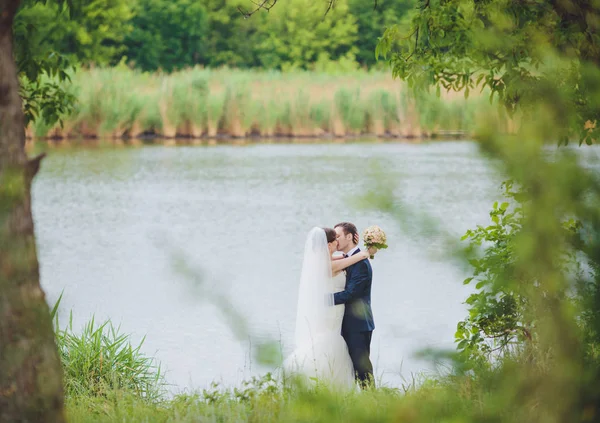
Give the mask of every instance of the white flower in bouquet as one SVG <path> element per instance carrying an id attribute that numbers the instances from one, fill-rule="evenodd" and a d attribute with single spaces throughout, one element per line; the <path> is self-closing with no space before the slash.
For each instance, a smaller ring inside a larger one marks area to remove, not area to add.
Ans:
<path id="1" fill-rule="evenodd" d="M 366 228 L 363 234 L 363 238 L 364 244 L 367 249 L 373 247 L 379 249 L 384 249 L 388 248 L 386 234 L 379 226 L 373 225 Z M 374 259 L 374 255 L 371 255 L 370 259 Z"/>

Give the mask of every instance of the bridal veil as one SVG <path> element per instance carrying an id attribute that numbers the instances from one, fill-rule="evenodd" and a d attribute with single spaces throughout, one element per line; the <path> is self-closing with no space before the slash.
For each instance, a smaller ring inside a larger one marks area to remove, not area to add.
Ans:
<path id="1" fill-rule="evenodd" d="M 322 228 L 315 227 L 308 233 L 305 245 L 304 256 L 299 286 L 295 338 L 296 347 L 309 346 L 323 331 L 327 330 L 328 324 L 335 314 L 332 295 L 333 289 L 332 282 L 331 261 L 325 232 Z"/>

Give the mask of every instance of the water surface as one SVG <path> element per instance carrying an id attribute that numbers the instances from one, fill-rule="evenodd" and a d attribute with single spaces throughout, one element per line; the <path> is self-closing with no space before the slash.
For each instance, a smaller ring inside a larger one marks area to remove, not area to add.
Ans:
<path id="1" fill-rule="evenodd" d="M 137 341 L 146 335 L 143 351 L 156 356 L 167 370 L 167 380 L 179 389 L 206 387 L 212 380 L 232 384 L 268 369 L 259 366 L 249 352 L 252 345 L 265 339 L 277 339 L 286 355 L 292 349 L 297 285 L 305 236 L 312 226 L 331 226 L 342 220 L 352 221 L 361 229 L 376 223 L 387 231 L 390 247 L 373 260 L 374 277 L 372 299 L 376 326 L 372 344 L 372 358 L 377 376 L 386 384 L 397 385 L 414 373 L 431 369 L 431 364 L 415 358 L 413 352 L 426 347 L 452 347 L 456 323 L 464 317 L 467 289 L 461 283 L 467 274 L 439 256 L 442 240 L 430 230 L 413 224 L 403 226 L 387 214 L 357 208 L 354 202 L 370 188 L 378 168 L 399 185 L 397 205 L 407 205 L 419 215 L 433 215 L 450 234 L 459 238 L 467 228 L 486 223 L 491 202 L 499 198 L 501 178 L 472 142 L 394 143 L 251 144 L 243 146 L 145 146 L 141 147 L 51 150 L 34 185 L 34 212 L 43 286 L 52 302 L 64 291 L 62 317 L 72 310 L 75 326 L 81 326 L 94 314 L 97 319 L 110 318 Z M 237 338 L 207 292 L 225 293 L 233 308 L 243 316 L 251 334 Z M 177 250 L 194 267 L 204 272 L 199 285 L 182 276 L 172 259 Z"/>

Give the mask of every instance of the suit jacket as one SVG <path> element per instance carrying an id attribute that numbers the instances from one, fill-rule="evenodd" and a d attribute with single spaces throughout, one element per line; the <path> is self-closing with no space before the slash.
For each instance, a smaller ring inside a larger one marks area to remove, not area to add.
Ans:
<path id="1" fill-rule="evenodd" d="M 369 261 L 365 259 L 351 266 L 346 269 L 346 283 L 345 290 L 334 294 L 334 305 L 345 304 L 345 311 L 342 323 L 342 333 L 373 331 L 375 327 L 372 313 L 371 304 L 372 269 Z M 360 249 L 353 254 L 359 253 Z"/>

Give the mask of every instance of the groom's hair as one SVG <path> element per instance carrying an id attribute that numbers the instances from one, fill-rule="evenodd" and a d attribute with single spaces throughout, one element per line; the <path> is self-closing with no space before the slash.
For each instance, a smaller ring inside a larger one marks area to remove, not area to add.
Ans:
<path id="1" fill-rule="evenodd" d="M 334 228 L 341 227 L 344 232 L 345 235 L 351 234 L 354 240 L 356 234 L 358 236 L 358 232 L 356 227 L 354 224 L 347 222 L 342 222 L 337 224 L 336 224 Z"/>

